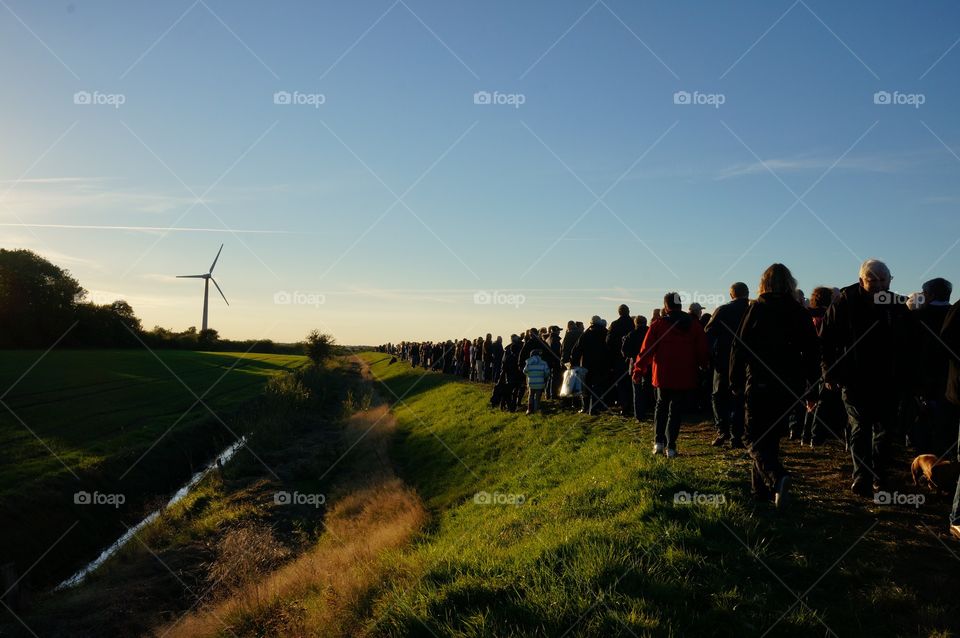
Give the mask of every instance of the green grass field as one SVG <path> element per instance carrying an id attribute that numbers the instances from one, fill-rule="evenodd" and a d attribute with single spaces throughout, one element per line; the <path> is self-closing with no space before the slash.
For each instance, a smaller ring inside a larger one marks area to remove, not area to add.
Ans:
<path id="1" fill-rule="evenodd" d="M 198 395 L 215 412 L 228 410 L 256 395 L 267 380 L 278 373 L 305 365 L 307 360 L 303 356 L 259 354 L 157 351 L 155 355 L 143 349 L 125 350 L 76 350 L 52 351 L 37 362 L 43 353 L 38 351 L 4 351 L 0 357 L 0 393 L 6 392 L 2 399 L 14 413 L 0 407 L 0 446 L 5 451 L 0 460 L 0 494 L 29 482 L 61 476 L 91 468 L 112 455 L 146 449 L 171 426 L 171 437 L 212 416 L 202 405 L 193 405 Z"/>
<path id="2" fill-rule="evenodd" d="M 394 578 L 373 597 L 366 631 L 376 635 L 419 636 L 649 635 L 664 636 L 956 635 L 958 623 L 957 545 L 944 536 L 947 499 L 930 497 L 923 509 L 880 507 L 848 495 L 849 462 L 841 445 L 814 453 L 784 441 L 786 462 L 795 475 L 795 502 L 784 515 L 749 497 L 747 455 L 710 447 L 711 428 L 704 423 L 684 425 L 678 459 L 651 458 L 652 426 L 613 416 L 584 417 L 570 411 L 532 418 L 488 409 L 488 388 L 398 364 L 387 366 L 387 355 L 367 353 L 381 395 L 392 403 L 399 429 L 392 453 L 405 480 L 420 493 L 434 518 L 430 529 L 411 547 L 385 559 Z M 680 492 L 723 496 L 694 505 L 674 502 Z M 477 504 L 475 494 L 488 493 L 505 504 Z"/>

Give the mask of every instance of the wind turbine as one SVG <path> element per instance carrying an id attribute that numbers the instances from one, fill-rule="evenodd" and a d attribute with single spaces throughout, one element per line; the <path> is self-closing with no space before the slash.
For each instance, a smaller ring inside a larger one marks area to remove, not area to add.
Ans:
<path id="1" fill-rule="evenodd" d="M 199 278 L 204 279 L 204 294 L 202 324 L 202 331 L 208 330 L 208 306 L 209 284 L 212 281 L 229 307 L 229 303 L 224 294 L 215 280 L 212 276 L 212 272 L 223 249 L 223 244 L 222 244 L 208 272 L 205 274 L 178 276 L 176 278 Z"/>

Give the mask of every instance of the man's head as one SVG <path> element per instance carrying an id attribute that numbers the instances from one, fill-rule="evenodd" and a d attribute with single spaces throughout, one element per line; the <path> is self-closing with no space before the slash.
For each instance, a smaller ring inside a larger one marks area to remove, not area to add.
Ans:
<path id="1" fill-rule="evenodd" d="M 639 315 L 635 318 L 634 323 L 635 327 L 639 329 L 647 325 L 647 319 L 644 315 Z"/>
<path id="2" fill-rule="evenodd" d="M 625 304 L 621 304 L 618 308 L 618 314 L 620 317 L 629 316 L 630 312 L 629 307 Z"/>
<path id="3" fill-rule="evenodd" d="M 576 329 L 576 322 L 572 320 L 569 320 L 566 325 L 566 330 L 568 331 L 572 331 Z"/>
<path id="4" fill-rule="evenodd" d="M 924 305 L 934 302 L 949 302 L 952 292 L 952 283 L 943 278 L 935 278 L 923 283 L 922 288 L 924 299 Z"/>
<path id="5" fill-rule="evenodd" d="M 663 296 L 663 309 L 665 312 L 678 311 L 682 309 L 681 299 L 679 293 L 675 292 L 669 292 Z"/>
<path id="6" fill-rule="evenodd" d="M 729 295 L 732 300 L 749 298 L 749 290 L 747 285 L 743 282 L 735 282 L 730 287 Z"/>
<path id="7" fill-rule="evenodd" d="M 810 302 L 811 307 L 816 308 L 827 308 L 832 303 L 834 292 L 833 294 L 833 289 L 821 286 L 814 289 L 811 295 Z"/>
<path id="8" fill-rule="evenodd" d="M 689 314 L 696 318 L 700 318 L 703 312 L 703 306 L 696 302 L 690 304 L 688 310 Z"/>
<path id="9" fill-rule="evenodd" d="M 593 326 L 599 326 L 602 324 L 603 320 L 599 316 L 595 315 L 591 317 L 590 321 L 590 325 Z"/>
<path id="10" fill-rule="evenodd" d="M 883 292 L 889 290 L 892 278 L 889 268 L 884 262 L 876 259 L 867 259 L 861 266 L 859 272 L 859 283 L 867 292 L 874 293 Z"/>

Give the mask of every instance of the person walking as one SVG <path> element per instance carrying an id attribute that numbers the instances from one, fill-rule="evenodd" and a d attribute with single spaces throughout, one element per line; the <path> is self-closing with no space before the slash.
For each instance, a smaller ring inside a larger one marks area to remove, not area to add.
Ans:
<path id="1" fill-rule="evenodd" d="M 593 316 L 588 327 L 579 338 L 571 353 L 571 363 L 575 366 L 580 366 L 586 368 L 586 375 L 584 383 L 581 412 L 596 415 L 603 407 L 602 398 L 609 362 L 606 340 L 607 330 L 602 319 L 598 316 Z"/>
<path id="2" fill-rule="evenodd" d="M 958 355 L 960 351 L 960 300 L 952 305 L 945 319 L 940 336 L 949 353 L 948 370 L 948 378 L 945 390 L 945 399 L 955 406 L 960 406 L 960 359 Z M 949 517 L 949 532 L 960 541 L 960 481 L 955 489 L 952 508 Z M 960 440 L 958 440 L 957 457 L 955 461 L 960 463 Z"/>
<path id="3" fill-rule="evenodd" d="M 714 371 L 711 401 L 717 435 L 712 445 L 720 447 L 730 440 L 731 448 L 739 449 L 744 447 L 742 440 L 744 427 L 744 408 L 742 400 L 734 400 L 729 386 L 730 370 L 729 366 L 731 347 L 749 305 L 749 288 L 744 282 L 736 282 L 730 286 L 729 294 L 731 301 L 721 306 L 714 312 L 705 328 L 711 350 Z"/>
<path id="4" fill-rule="evenodd" d="M 634 367 L 633 379 L 636 383 L 648 369 L 652 369 L 652 383 L 656 390 L 654 455 L 665 453 L 670 459 L 677 456 L 677 442 L 683 410 L 691 392 L 698 387 L 698 372 L 710 364 L 707 341 L 701 324 L 687 313 L 683 312 L 679 293 L 671 292 L 664 295 L 664 306 L 661 318 L 649 326 Z"/>
<path id="5" fill-rule="evenodd" d="M 789 419 L 797 404 L 805 401 L 812 410 L 815 396 L 815 385 L 819 378 L 820 351 L 817 335 L 808 313 L 798 301 L 795 280 L 787 267 L 778 262 L 766 269 L 761 277 L 758 298 L 748 307 L 730 351 L 729 383 L 734 395 L 745 402 L 745 436 L 753 463 L 751 470 L 751 487 L 756 498 L 763 500 L 773 499 L 778 508 L 786 507 L 790 478 L 780 459 L 779 442 L 789 426 Z"/>
<path id="6" fill-rule="evenodd" d="M 824 319 L 821 334 L 823 376 L 826 389 L 839 388 L 845 405 L 850 426 L 850 448 L 853 464 L 853 481 L 850 490 L 859 495 L 872 498 L 874 493 L 884 489 L 888 459 L 889 438 L 901 395 L 908 385 L 908 350 L 909 322 L 908 311 L 902 297 L 890 292 L 892 277 L 887 264 L 875 259 L 869 259 L 860 266 L 858 283 L 842 289 L 839 297 L 830 307 Z"/>
<path id="7" fill-rule="evenodd" d="M 632 376 L 632 369 L 633 363 L 639 354 L 648 329 L 646 316 L 638 315 L 634 320 L 634 329 L 623 338 L 621 348 L 621 355 L 627 363 L 631 372 L 631 386 L 632 390 L 633 416 L 639 423 L 645 419 L 646 405 L 645 398 L 647 377 L 645 375 L 640 377 L 639 381 L 633 381 Z"/>
<path id="8" fill-rule="evenodd" d="M 550 369 L 549 365 L 541 358 L 542 351 L 539 349 L 534 349 L 524 365 L 523 372 L 527 379 L 528 395 L 528 404 L 526 414 L 530 415 L 541 410 L 540 401 L 548 380 Z"/>
<path id="9" fill-rule="evenodd" d="M 630 363 L 625 360 L 622 355 L 622 348 L 623 340 L 634 328 L 634 322 L 630 315 L 629 307 L 622 303 L 618 308 L 618 318 L 611 323 L 606 338 L 608 353 L 610 386 L 606 393 L 608 405 L 615 401 L 622 416 L 632 416 L 633 410 L 631 395 Z"/>

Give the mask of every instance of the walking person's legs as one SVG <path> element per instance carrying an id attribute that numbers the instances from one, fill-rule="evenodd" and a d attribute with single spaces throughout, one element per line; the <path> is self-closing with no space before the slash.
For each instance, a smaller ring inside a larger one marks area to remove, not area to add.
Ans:
<path id="1" fill-rule="evenodd" d="M 654 454 L 663 452 L 666 447 L 667 439 L 666 430 L 669 407 L 667 399 L 662 390 L 658 388 L 656 390 L 656 400 L 654 417 L 655 425 L 655 431 Z"/>
<path id="2" fill-rule="evenodd" d="M 713 391 L 711 397 L 711 402 L 717 436 L 713 443 L 714 446 L 720 446 L 730 438 L 731 400 L 727 370 L 715 369 L 713 377 Z"/>
<path id="3" fill-rule="evenodd" d="M 677 454 L 677 441 L 679 436 L 681 420 L 685 407 L 685 403 L 688 399 L 688 393 L 677 390 L 671 390 L 669 393 L 669 415 L 667 421 L 667 438 L 666 445 L 668 455 L 673 456 Z"/>
<path id="4" fill-rule="evenodd" d="M 640 383 L 632 382 L 633 401 L 633 408 L 634 416 L 638 422 L 642 422 L 645 416 L 645 410 L 644 391 L 642 381 Z"/>

